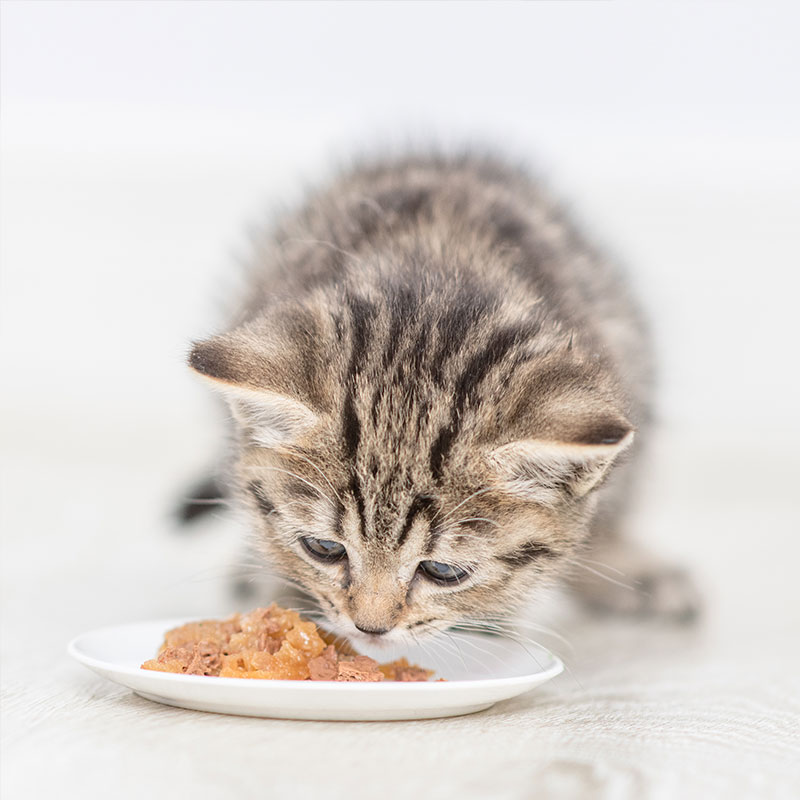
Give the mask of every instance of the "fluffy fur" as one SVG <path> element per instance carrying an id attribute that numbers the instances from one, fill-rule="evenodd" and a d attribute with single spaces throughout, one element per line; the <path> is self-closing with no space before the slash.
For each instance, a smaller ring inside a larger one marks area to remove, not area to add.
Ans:
<path id="1" fill-rule="evenodd" d="M 624 284 L 523 171 L 495 159 L 471 155 L 462 157 L 425 156 L 371 163 L 349 171 L 275 228 L 259 247 L 245 300 L 230 330 L 193 346 L 189 364 L 225 393 L 236 421 L 237 436 L 232 484 L 272 568 L 305 588 L 342 632 L 377 631 L 390 638 L 508 614 L 538 588 L 563 575 L 577 553 L 599 537 L 608 542 L 624 502 L 629 467 L 618 465 L 632 454 L 648 419 L 650 360 L 646 336 Z M 318 561 L 301 545 L 304 535 L 345 545 L 347 556 L 334 564 Z M 453 565 L 469 573 L 457 584 L 439 586 L 418 567 L 423 560 Z"/>

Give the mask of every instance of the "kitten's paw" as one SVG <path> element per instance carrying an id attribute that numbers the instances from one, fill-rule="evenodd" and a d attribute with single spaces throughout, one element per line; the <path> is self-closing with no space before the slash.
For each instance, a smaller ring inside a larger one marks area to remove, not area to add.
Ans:
<path id="1" fill-rule="evenodd" d="M 638 587 L 643 599 L 643 603 L 639 613 L 646 615 L 659 617 L 683 623 L 690 623 L 698 617 L 701 611 L 701 596 L 692 576 L 687 570 L 675 567 L 664 567 L 659 570 L 642 573 L 637 580 Z"/>
<path id="2" fill-rule="evenodd" d="M 187 497 L 181 500 L 175 510 L 175 516 L 178 522 L 182 525 L 193 522 L 197 519 L 227 505 L 228 490 L 218 478 L 211 476 L 193 486 Z"/>
<path id="3" fill-rule="evenodd" d="M 658 618 L 677 623 L 690 623 L 697 618 L 701 610 L 701 597 L 691 574 L 684 569 L 626 553 L 624 558 L 609 559 L 610 554 L 604 552 L 598 560 L 581 559 L 580 575 L 574 577 L 572 583 L 583 603 L 594 611 L 640 617 Z"/>

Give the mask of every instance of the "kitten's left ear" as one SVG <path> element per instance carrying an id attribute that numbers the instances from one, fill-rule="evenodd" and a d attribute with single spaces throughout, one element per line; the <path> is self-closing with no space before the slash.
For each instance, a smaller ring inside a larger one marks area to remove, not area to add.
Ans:
<path id="1" fill-rule="evenodd" d="M 622 417 L 595 421 L 584 434 L 570 437 L 570 441 L 526 439 L 511 442 L 495 449 L 488 456 L 503 489 L 528 500 L 548 505 L 554 505 L 565 497 L 582 498 L 599 485 L 618 456 L 631 445 L 634 435 L 631 425 Z"/>

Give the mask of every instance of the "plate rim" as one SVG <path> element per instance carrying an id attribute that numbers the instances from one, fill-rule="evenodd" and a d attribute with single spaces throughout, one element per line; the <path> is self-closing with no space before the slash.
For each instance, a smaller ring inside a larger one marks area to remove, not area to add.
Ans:
<path id="1" fill-rule="evenodd" d="M 79 663 L 91 669 L 132 676 L 146 676 L 157 682 L 187 682 L 202 685 L 210 682 L 219 687 L 249 687 L 249 691 L 297 691 L 301 692 L 338 691 L 357 691 L 377 693 L 418 690 L 425 691 L 450 691 L 493 686 L 506 686 L 511 687 L 535 681 L 543 683 L 561 674 L 564 669 L 563 661 L 546 647 L 536 644 L 537 648 L 553 660 L 550 666 L 540 671 L 518 676 L 495 678 L 441 680 L 404 682 L 400 681 L 362 682 L 319 681 L 278 679 L 268 680 L 257 680 L 229 677 L 178 674 L 143 669 L 98 659 L 81 651 L 80 643 L 83 639 L 128 627 L 193 622 L 201 618 L 191 617 L 144 620 L 105 626 L 86 631 L 74 637 L 67 643 L 66 653 Z"/>

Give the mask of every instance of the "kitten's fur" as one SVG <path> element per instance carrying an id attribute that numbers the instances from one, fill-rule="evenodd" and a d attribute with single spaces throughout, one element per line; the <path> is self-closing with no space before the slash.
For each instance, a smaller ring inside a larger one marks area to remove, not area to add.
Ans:
<path id="1" fill-rule="evenodd" d="M 564 574 L 608 608 L 631 603 L 631 594 L 578 580 L 578 556 L 590 546 L 604 548 L 606 561 L 620 545 L 616 535 L 633 457 L 646 430 L 650 389 L 650 357 L 645 333 L 623 283 L 522 171 L 491 157 L 416 156 L 364 165 L 345 174 L 275 229 L 257 256 L 246 300 L 231 330 L 194 346 L 189 363 L 225 393 L 237 422 L 236 462 L 232 481 L 272 568 L 306 588 L 341 632 L 388 631 L 388 639 L 509 613 L 534 591 Z M 469 577 L 457 585 L 437 586 L 417 569 L 426 559 L 468 569 Z M 319 563 L 300 545 L 300 536 L 343 543 L 348 557 L 335 564 Z M 677 578 L 677 595 L 666 603 L 679 615 L 690 609 Z M 648 602 L 640 595 L 634 611 Z"/>

